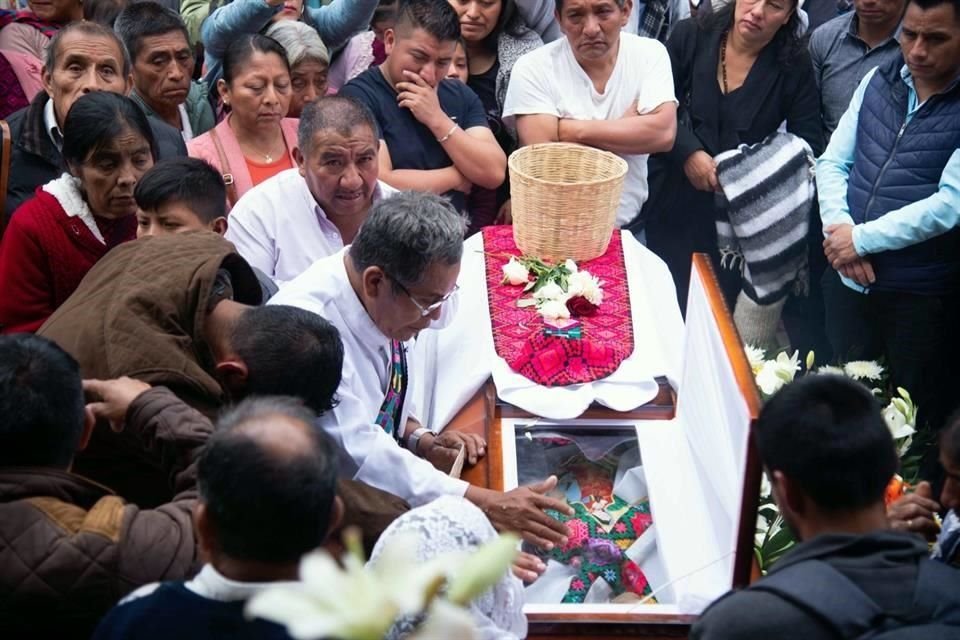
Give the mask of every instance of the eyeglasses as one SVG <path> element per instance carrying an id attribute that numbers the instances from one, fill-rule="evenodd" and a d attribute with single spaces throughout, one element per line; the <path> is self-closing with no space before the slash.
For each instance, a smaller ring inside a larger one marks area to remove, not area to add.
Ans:
<path id="1" fill-rule="evenodd" d="M 400 281 L 391 275 L 386 274 L 406 296 L 410 299 L 420 312 L 422 318 L 429 315 L 439 308 L 455 294 L 459 291 L 459 285 L 455 284 L 452 290 L 436 302 L 426 306 L 422 305 Z"/>

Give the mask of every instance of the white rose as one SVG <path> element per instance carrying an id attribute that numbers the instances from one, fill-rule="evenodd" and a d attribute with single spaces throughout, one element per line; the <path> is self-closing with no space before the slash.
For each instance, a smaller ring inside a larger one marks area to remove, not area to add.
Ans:
<path id="1" fill-rule="evenodd" d="M 555 321 L 562 319 L 566 319 L 570 318 L 570 313 L 566 306 L 565 302 L 558 300 L 549 300 L 540 305 L 538 311 L 546 321 Z"/>
<path id="2" fill-rule="evenodd" d="M 591 303 L 598 306 L 602 303 L 603 297 L 603 292 L 600 281 L 594 276 L 587 271 L 580 271 L 571 275 L 568 281 L 568 287 L 567 291 L 570 296 L 583 296 Z"/>
<path id="3" fill-rule="evenodd" d="M 567 259 L 564 263 L 565 268 L 572 274 L 576 273 L 578 272 L 578 268 L 575 262 L 571 259 Z"/>
<path id="4" fill-rule="evenodd" d="M 502 268 L 504 276 L 503 283 L 507 283 L 514 286 L 525 284 L 529 281 L 529 273 L 526 267 L 514 258 L 511 258 Z"/>
<path id="5" fill-rule="evenodd" d="M 533 297 L 538 300 L 545 301 L 552 301 L 564 299 L 566 296 L 566 292 L 555 282 L 551 281 L 538 289 L 533 293 Z"/>

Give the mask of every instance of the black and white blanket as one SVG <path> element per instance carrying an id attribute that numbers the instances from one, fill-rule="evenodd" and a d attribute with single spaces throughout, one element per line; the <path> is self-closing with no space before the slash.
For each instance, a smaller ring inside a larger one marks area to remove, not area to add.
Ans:
<path id="1" fill-rule="evenodd" d="M 717 177 L 728 206 L 718 207 L 717 232 L 722 265 L 729 268 L 741 267 L 744 279 L 743 290 L 749 298 L 761 305 L 774 303 L 788 295 L 806 276 L 809 213 L 815 194 L 812 151 L 806 142 L 793 134 L 778 131 L 759 143 L 744 146 L 716 155 Z"/>

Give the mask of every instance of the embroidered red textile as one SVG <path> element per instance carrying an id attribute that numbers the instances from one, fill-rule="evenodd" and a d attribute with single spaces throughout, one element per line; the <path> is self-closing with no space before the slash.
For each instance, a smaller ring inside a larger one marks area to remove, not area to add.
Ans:
<path id="1" fill-rule="evenodd" d="M 514 371 L 543 386 L 560 386 L 589 382 L 610 376 L 635 349 L 626 270 L 619 230 L 614 230 L 614 236 L 604 255 L 577 266 L 587 270 L 601 281 L 604 294 L 602 303 L 594 316 L 579 318 L 582 328 L 582 339 L 571 339 L 543 334 L 544 323 L 533 307 L 519 308 L 515 302 L 525 295 L 521 286 L 502 285 L 503 274 L 502 269 L 511 256 L 522 255 L 514 243 L 512 226 L 499 225 L 483 228 L 488 299 L 495 349 Z"/>

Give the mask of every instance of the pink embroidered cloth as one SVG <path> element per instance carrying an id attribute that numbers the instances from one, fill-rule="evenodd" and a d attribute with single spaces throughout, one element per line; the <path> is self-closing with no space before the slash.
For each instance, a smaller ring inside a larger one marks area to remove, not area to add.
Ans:
<path id="1" fill-rule="evenodd" d="M 485 226 L 483 233 L 488 300 L 495 350 L 513 370 L 536 383 L 545 386 L 561 386 L 595 381 L 611 375 L 634 350 L 633 322 L 630 308 L 628 282 L 619 230 L 615 230 L 607 251 L 601 256 L 577 266 L 587 270 L 601 281 L 604 294 L 602 303 L 594 316 L 578 318 L 582 329 L 582 339 L 543 335 L 544 323 L 533 307 L 519 308 L 516 303 L 524 294 L 521 286 L 502 285 L 503 267 L 511 256 L 522 255 L 514 243 L 512 226 Z"/>

